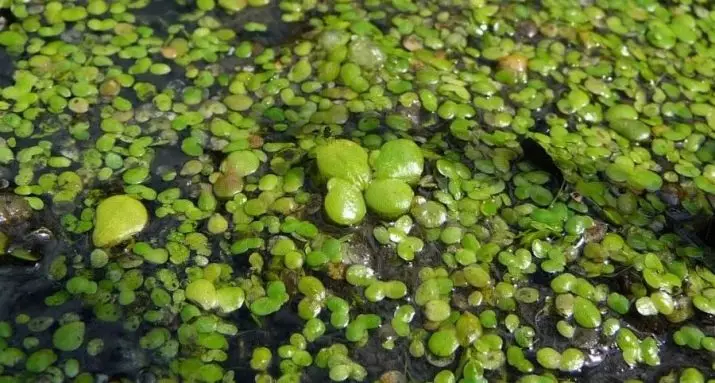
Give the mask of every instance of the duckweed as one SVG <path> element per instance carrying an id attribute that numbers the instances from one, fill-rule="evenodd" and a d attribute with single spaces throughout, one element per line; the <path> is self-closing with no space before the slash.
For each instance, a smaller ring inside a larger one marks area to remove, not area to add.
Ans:
<path id="1" fill-rule="evenodd" d="M 414 141 L 404 139 L 397 139 L 386 143 L 381 147 L 374 162 L 375 176 L 378 179 L 400 179 L 411 184 L 417 183 L 421 177 L 424 167 L 424 158 L 421 150 Z"/>
<path id="2" fill-rule="evenodd" d="M 601 325 L 602 319 L 601 314 L 596 306 L 590 301 L 577 295 L 574 300 L 573 305 L 573 312 L 575 321 L 581 326 L 587 328 L 595 328 Z"/>
<path id="3" fill-rule="evenodd" d="M 357 186 L 341 178 L 332 178 L 327 185 L 328 191 L 325 197 L 324 205 L 326 213 L 333 222 L 343 225 L 350 225 L 360 223 L 365 216 L 366 212 L 365 202 Z"/>
<path id="4" fill-rule="evenodd" d="M 388 218 L 396 218 L 404 214 L 409 210 L 414 194 L 413 190 L 406 182 L 395 179 L 380 179 L 370 183 L 365 192 L 365 198 L 367 206 L 370 210 L 383 217 Z"/>
<path id="5" fill-rule="evenodd" d="M 84 339 L 85 331 L 85 324 L 80 321 L 75 321 L 63 325 L 56 330 L 55 331 L 52 338 L 54 347 L 59 350 L 64 351 L 73 351 L 81 347 Z"/>
<path id="6" fill-rule="evenodd" d="M 93 243 L 98 247 L 103 247 L 112 246 L 122 242 L 130 238 L 134 235 L 142 231 L 148 222 L 148 214 L 146 208 L 138 201 L 131 197 L 124 195 L 119 195 L 105 199 L 97 206 L 96 215 L 96 220 L 92 237 Z"/>
<path id="7" fill-rule="evenodd" d="M 436 332 L 431 335 L 428 342 L 428 345 L 430 352 L 439 357 L 447 357 L 453 354 L 459 346 L 456 331 L 452 329 L 444 329 Z"/>
<path id="8" fill-rule="evenodd" d="M 211 281 L 204 279 L 197 279 L 189 284 L 186 288 L 185 296 L 189 300 L 194 302 L 204 309 L 209 310 L 215 307 L 218 301 L 218 295 L 215 286 Z"/>
<path id="9" fill-rule="evenodd" d="M 317 148 L 316 155 L 317 165 L 322 176 L 327 179 L 336 178 L 343 180 L 361 190 L 365 188 L 371 177 L 368 162 L 368 155 L 364 148 L 350 140 L 338 139 Z"/>

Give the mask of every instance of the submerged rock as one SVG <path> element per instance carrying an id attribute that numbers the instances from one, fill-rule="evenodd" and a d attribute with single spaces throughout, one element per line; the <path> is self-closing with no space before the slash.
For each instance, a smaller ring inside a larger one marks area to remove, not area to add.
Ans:
<path id="1" fill-rule="evenodd" d="M 0 195 L 0 231 L 7 227 L 14 226 L 30 219 L 33 213 L 33 211 L 28 202 L 23 197 L 12 194 L 5 193 Z"/>

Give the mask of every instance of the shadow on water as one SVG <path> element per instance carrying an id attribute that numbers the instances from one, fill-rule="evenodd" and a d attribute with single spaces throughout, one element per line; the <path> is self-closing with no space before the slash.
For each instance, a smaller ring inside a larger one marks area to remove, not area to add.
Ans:
<path id="1" fill-rule="evenodd" d="M 44 296 L 37 294 L 47 292 L 55 287 L 55 283 L 47 278 L 50 265 L 55 258 L 72 251 L 57 216 L 48 209 L 25 216 L 21 222 L 13 221 L 5 221 L 0 229 L 10 240 L 10 248 L 16 245 L 28 250 L 33 254 L 41 255 L 40 261 L 34 262 L 14 259 L 11 255 L 4 254 L 0 271 L 0 320 L 7 320 L 11 314 L 19 314 L 15 311 L 20 306 L 25 310 L 36 310 L 45 309 L 44 300 L 31 298 L 35 296 Z M 7 207 L 3 207 L 3 214 L 8 214 Z M 33 234 L 42 232 L 38 237 Z M 4 199 L 3 204 L 7 203 Z"/>
<path id="2" fill-rule="evenodd" d="M 159 32 L 165 31 L 169 26 L 178 23 L 181 15 L 191 10 L 190 6 L 182 6 L 174 0 L 152 0 L 147 2 L 147 6 L 136 10 L 132 13 L 136 16 L 138 24 L 146 25 Z"/>
<path id="3" fill-rule="evenodd" d="M 0 48 L 0 87 L 5 87 L 13 84 L 13 80 L 14 68 L 14 62 L 11 56 L 7 52 L 4 48 Z"/>
<path id="4" fill-rule="evenodd" d="M 5 87 L 10 85 L 13 83 L 14 65 L 15 67 L 14 61 L 11 56 L 4 47 L 0 47 L 0 87 Z M 0 9 L 0 31 L 7 29 L 10 24 L 14 23 L 17 19 L 10 9 L 11 8 Z"/>
<path id="5" fill-rule="evenodd" d="M 529 162 L 537 168 L 546 172 L 550 175 L 552 180 L 556 183 L 557 187 L 562 183 L 564 178 L 561 169 L 556 164 L 551 156 L 544 147 L 539 144 L 534 140 L 530 138 L 526 138 L 521 141 L 522 150 Z"/>
<path id="6" fill-rule="evenodd" d="M 715 266 L 715 216 L 702 214 L 693 216 L 680 205 L 677 186 L 673 186 L 664 190 L 656 193 L 666 204 L 671 205 L 664 212 L 667 228 L 677 234 L 686 242 L 702 248 L 705 252 L 704 261 L 711 267 Z M 558 187 L 564 180 L 563 172 L 546 149 L 534 139 L 527 137 L 520 140 L 521 147 L 527 161 L 539 169 L 550 174 L 552 181 L 551 186 Z M 548 125 L 543 121 L 538 121 L 535 130 L 548 135 Z M 601 213 L 592 201 L 585 201 L 594 209 L 594 213 Z M 604 221 L 609 221 L 604 216 Z M 715 200 L 711 199 L 711 205 Z"/>
<path id="7" fill-rule="evenodd" d="M 220 16 L 224 25 L 236 31 L 238 36 L 239 41 L 250 41 L 258 43 L 264 46 L 274 47 L 289 43 L 299 38 L 311 29 L 309 22 L 310 15 L 306 15 L 303 20 L 289 23 L 282 21 L 281 16 L 282 12 L 279 7 L 279 2 L 271 2 L 269 5 L 261 7 L 249 7 L 243 10 L 238 15 L 222 15 Z M 245 31 L 244 26 L 250 22 L 263 23 L 266 27 L 266 31 L 257 32 Z"/>

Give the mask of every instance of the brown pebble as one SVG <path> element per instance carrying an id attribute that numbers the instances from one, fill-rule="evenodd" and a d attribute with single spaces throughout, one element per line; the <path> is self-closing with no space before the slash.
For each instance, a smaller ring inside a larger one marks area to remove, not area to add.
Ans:
<path id="1" fill-rule="evenodd" d="M 29 204 L 24 197 L 22 197 L 8 193 L 0 194 L 0 225 L 17 225 L 29 219 L 32 215 L 32 210 Z"/>

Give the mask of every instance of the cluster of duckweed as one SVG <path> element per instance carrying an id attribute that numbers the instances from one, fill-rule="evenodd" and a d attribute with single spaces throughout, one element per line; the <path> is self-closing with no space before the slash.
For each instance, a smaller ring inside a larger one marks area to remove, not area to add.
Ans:
<path id="1" fill-rule="evenodd" d="M 0 90 L 0 170 L 6 191 L 0 198 L 0 251 L 21 262 L 39 262 L 33 273 L 48 287 L 6 303 L 0 328 L 0 382 L 254 382 L 349 381 L 464 383 L 493 381 L 556 382 L 586 380 L 607 374 L 621 381 L 704 382 L 713 375 L 715 284 L 710 248 L 680 236 L 683 218 L 711 214 L 715 197 L 715 100 L 713 96 L 715 16 L 707 1 L 628 0 L 509 2 L 482 0 L 206 0 L 26 1 L 0 0 L 8 22 L 0 32 L 0 47 L 11 59 L 12 80 Z M 53 250 L 37 245 L 51 236 L 62 245 Z"/>

